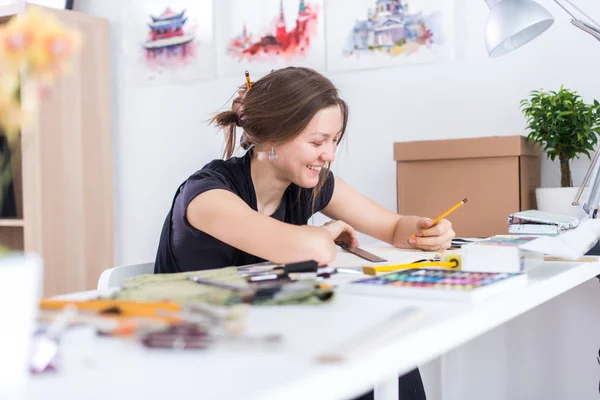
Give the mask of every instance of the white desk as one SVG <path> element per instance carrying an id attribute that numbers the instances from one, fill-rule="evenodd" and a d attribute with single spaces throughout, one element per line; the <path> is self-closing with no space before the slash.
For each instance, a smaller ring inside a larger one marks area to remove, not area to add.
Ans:
<path id="1" fill-rule="evenodd" d="M 359 296 L 340 293 L 332 303 L 324 306 L 254 307 L 249 315 L 248 334 L 283 333 L 285 342 L 276 348 L 253 348 L 246 345 L 221 344 L 207 351 L 188 351 L 148 350 L 133 342 L 97 337 L 88 329 L 73 330 L 65 336 L 62 347 L 63 368 L 60 374 L 33 377 L 26 399 L 52 398 L 73 399 L 141 398 L 150 400 L 189 398 L 193 392 L 203 399 L 328 399 L 348 399 L 370 389 L 374 383 L 395 380 L 396 376 L 429 361 L 600 274 L 600 263 L 547 263 L 530 272 L 528 286 L 501 294 L 483 303 L 471 304 L 428 301 L 410 301 L 399 298 Z M 315 357 L 379 323 L 410 305 L 418 307 L 418 312 L 395 327 L 402 330 L 380 347 L 340 365 L 324 365 L 315 361 Z"/>

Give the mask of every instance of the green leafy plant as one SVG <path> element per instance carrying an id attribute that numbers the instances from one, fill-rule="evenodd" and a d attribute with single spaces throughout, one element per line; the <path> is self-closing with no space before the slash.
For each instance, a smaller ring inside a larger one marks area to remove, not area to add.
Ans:
<path id="1" fill-rule="evenodd" d="M 546 92 L 538 90 L 530 91 L 530 97 L 521 101 L 521 109 L 527 120 L 529 132 L 527 137 L 530 142 L 539 143 L 552 161 L 558 157 L 560 163 L 561 187 L 573 187 L 570 165 L 570 161 L 584 154 L 591 159 L 590 152 L 595 151 L 600 131 L 600 103 L 594 99 L 592 104 L 586 104 L 576 92 L 562 87 L 557 91 Z"/>

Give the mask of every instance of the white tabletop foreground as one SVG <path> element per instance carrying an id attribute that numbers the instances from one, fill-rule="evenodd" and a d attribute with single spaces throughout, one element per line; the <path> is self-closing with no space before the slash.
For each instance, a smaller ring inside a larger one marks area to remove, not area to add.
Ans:
<path id="1" fill-rule="evenodd" d="M 164 350 L 148 349 L 133 341 L 96 336 L 92 328 L 79 328 L 68 331 L 61 343 L 62 366 L 59 372 L 32 377 L 25 398 L 97 399 L 138 398 L 147 400 L 196 396 L 203 399 L 259 399 L 263 400 L 324 399 L 349 399 L 371 389 L 374 383 L 388 380 L 436 357 L 600 274 L 600 263 L 546 262 L 529 273 L 527 284 L 476 303 L 413 300 L 397 297 L 382 297 L 340 293 L 328 304 L 317 306 L 269 306 L 253 307 L 248 315 L 246 334 L 250 336 L 276 333 L 284 335 L 281 344 L 270 346 L 228 341 L 220 343 L 206 350 Z M 322 362 L 322 355 L 337 356 L 337 361 Z"/>

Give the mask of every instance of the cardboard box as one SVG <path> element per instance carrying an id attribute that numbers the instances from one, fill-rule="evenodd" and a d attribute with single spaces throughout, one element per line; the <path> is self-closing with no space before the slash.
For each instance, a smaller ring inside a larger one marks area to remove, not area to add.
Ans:
<path id="1" fill-rule="evenodd" d="M 508 215 L 515 212 L 536 208 L 535 199 L 535 189 L 540 186 L 540 150 L 538 146 L 528 143 L 524 136 L 507 136 L 481 138 L 404 142 L 394 143 L 394 158 L 397 163 L 397 202 L 398 212 L 403 215 L 419 215 L 434 218 L 463 198 L 468 198 L 468 202 L 448 217 L 458 237 L 487 237 L 508 233 Z"/>

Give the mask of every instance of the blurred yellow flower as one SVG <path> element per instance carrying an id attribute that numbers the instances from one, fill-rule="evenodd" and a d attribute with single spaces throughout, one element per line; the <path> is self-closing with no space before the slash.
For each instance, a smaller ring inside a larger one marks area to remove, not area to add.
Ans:
<path id="1" fill-rule="evenodd" d="M 65 27 L 57 17 L 39 7 L 28 6 L 25 13 L 14 16 L 5 24 L 0 27 L 0 125 L 10 139 L 30 118 L 30 114 L 35 112 L 40 98 L 43 91 L 47 91 L 58 78 L 69 72 L 71 62 L 74 56 L 80 49 L 82 42 L 81 35 L 77 30 Z M 21 104 L 22 97 L 26 99 L 26 104 Z M 21 81 L 24 87 L 20 88 Z"/>
<path id="2" fill-rule="evenodd" d="M 19 132 L 21 125 L 21 106 L 18 95 L 19 87 L 19 77 L 17 74 L 3 73 L 0 76 L 0 124 L 8 138 L 12 138 Z"/>
<path id="3" fill-rule="evenodd" d="M 0 133 L 5 135 L 10 148 L 13 148 L 19 133 L 29 122 L 34 120 L 41 100 L 57 79 L 69 72 L 71 61 L 80 49 L 82 42 L 81 35 L 77 30 L 65 27 L 56 16 L 38 7 L 28 5 L 24 13 L 14 16 L 6 23 L 0 25 Z M 0 153 L 0 210 L 2 205 L 4 191 L 7 184 L 12 178 L 10 171 L 9 150 L 5 148 Z"/>

